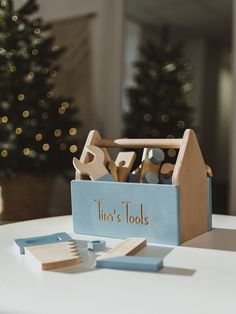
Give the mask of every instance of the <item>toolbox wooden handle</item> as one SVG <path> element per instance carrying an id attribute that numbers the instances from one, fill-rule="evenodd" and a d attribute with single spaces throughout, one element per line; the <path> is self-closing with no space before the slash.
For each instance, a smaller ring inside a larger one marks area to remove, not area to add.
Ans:
<path id="1" fill-rule="evenodd" d="M 125 138 L 119 139 L 113 140 L 115 139 L 104 139 L 100 138 L 102 139 L 96 139 L 94 145 L 98 146 L 99 147 L 112 147 L 133 148 L 157 148 L 155 147 L 162 148 L 172 148 L 179 149 L 181 145 L 183 139 L 132 139 Z"/>

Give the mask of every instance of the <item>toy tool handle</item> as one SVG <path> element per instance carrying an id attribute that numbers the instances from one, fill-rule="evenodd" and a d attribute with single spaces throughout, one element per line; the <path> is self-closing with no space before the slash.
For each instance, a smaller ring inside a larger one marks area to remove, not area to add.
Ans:
<path id="1" fill-rule="evenodd" d="M 133 139 L 124 138 L 120 139 L 115 139 L 117 140 L 111 139 L 97 139 L 94 144 L 95 145 L 101 147 L 114 147 L 133 148 L 157 148 L 155 147 L 162 148 L 172 148 L 179 149 L 182 142 L 182 139 Z"/>

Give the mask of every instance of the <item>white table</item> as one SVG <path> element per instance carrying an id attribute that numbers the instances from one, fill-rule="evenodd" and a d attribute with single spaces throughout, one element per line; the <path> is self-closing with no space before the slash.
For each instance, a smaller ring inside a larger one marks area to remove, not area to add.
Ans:
<path id="1" fill-rule="evenodd" d="M 186 245 L 191 245 L 196 247 L 167 247 L 163 246 L 151 247 L 147 250 L 149 253 L 164 257 L 164 268 L 157 273 L 153 273 L 104 269 L 94 269 L 94 255 L 90 254 L 81 265 L 50 272 L 37 270 L 28 263 L 24 256 L 19 254 L 13 244 L 15 238 L 43 235 L 63 231 L 70 233 L 74 238 L 82 240 L 90 240 L 99 237 L 93 237 L 82 235 L 74 235 L 72 231 L 72 221 L 71 216 L 42 219 L 0 226 L 0 314 L 68 314 L 72 313 L 133 314 L 155 313 L 168 314 L 223 313 L 232 314 L 236 313 L 236 217 L 224 216 L 213 216 L 213 224 L 217 229 L 194 240 Z M 104 238 L 110 247 L 119 240 Z M 219 249 L 196 248 L 197 246 L 218 248 Z"/>

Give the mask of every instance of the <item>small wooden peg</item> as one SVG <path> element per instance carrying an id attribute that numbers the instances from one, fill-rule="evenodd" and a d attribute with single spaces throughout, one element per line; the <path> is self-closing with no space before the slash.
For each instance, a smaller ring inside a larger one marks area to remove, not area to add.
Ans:
<path id="1" fill-rule="evenodd" d="M 174 171 L 174 167 L 175 165 L 171 163 L 165 163 L 163 164 L 162 165 L 160 171 L 160 183 L 167 184 L 171 184 L 173 171 Z"/>
<path id="2" fill-rule="evenodd" d="M 171 176 L 174 170 L 174 164 L 170 163 L 165 163 L 161 166 L 160 173 L 160 174 L 164 176 L 164 177 L 168 177 Z"/>

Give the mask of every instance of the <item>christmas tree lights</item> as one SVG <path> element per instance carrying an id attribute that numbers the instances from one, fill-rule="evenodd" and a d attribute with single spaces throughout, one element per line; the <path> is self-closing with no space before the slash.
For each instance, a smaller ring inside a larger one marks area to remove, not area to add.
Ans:
<path id="1" fill-rule="evenodd" d="M 77 109 L 71 102 L 71 98 L 58 96 L 54 91 L 55 80 L 59 74 L 59 69 L 56 63 L 63 50 L 49 33 L 51 26 L 44 24 L 40 18 L 36 18 L 35 14 L 38 10 L 38 6 L 35 0 L 29 0 L 18 10 L 14 10 L 14 4 L 12 0 L 1 0 L 0 5 L 0 177 L 12 175 L 19 173 L 45 173 L 66 170 L 71 167 L 71 159 L 78 149 L 78 132 L 80 125 L 78 118 Z"/>
<path id="2" fill-rule="evenodd" d="M 191 93 L 192 89 L 191 76 L 191 64 L 185 60 L 184 52 L 182 43 L 170 43 L 169 34 L 169 30 L 166 26 L 162 28 L 160 44 L 157 45 L 152 42 L 148 42 L 142 45 L 140 49 L 140 59 L 134 63 L 134 82 L 132 86 L 128 88 L 127 93 L 129 101 L 129 109 L 124 116 L 124 136 L 131 138 L 181 138 L 186 128 L 192 128 L 193 112 L 193 108 L 191 105 Z M 176 151 L 170 148 L 167 152 L 167 157 L 171 160 L 176 157 Z"/>

